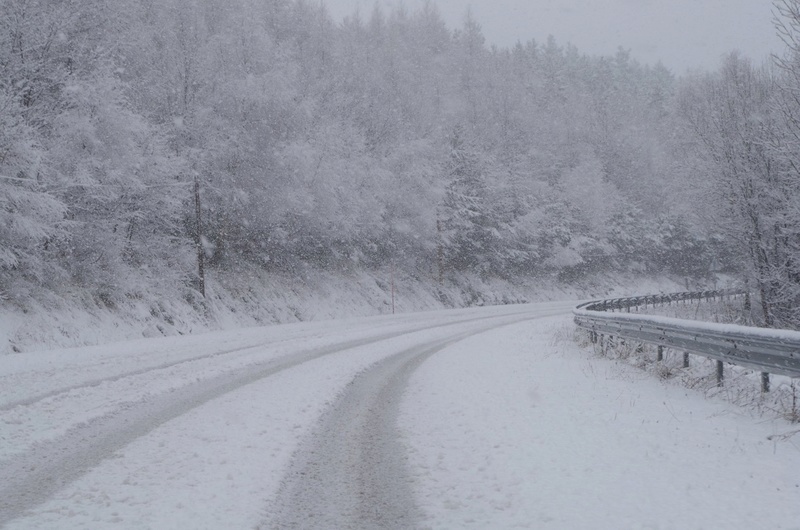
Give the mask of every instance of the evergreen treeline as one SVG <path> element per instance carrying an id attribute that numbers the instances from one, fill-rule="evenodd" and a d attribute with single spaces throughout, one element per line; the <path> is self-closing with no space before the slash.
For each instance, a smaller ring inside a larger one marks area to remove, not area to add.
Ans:
<path id="1" fill-rule="evenodd" d="M 760 292 L 767 325 L 800 323 L 800 183 L 800 67 L 793 44 L 799 18 L 794 0 L 779 3 L 789 48 L 779 67 L 758 68 L 732 54 L 717 72 L 676 79 L 664 66 L 641 66 L 622 49 L 613 57 L 591 57 L 551 39 L 498 49 L 486 45 L 478 22 L 467 15 L 462 28 L 450 32 L 432 2 L 417 12 L 377 10 L 336 24 L 318 2 L 299 0 L 0 0 L 0 296 L 14 303 L 45 290 L 80 289 L 109 302 L 148 286 L 184 284 L 188 290 L 198 286 L 195 240 L 199 242 L 208 267 L 227 272 L 244 263 L 292 275 L 307 267 L 335 270 L 384 267 L 390 263 L 433 279 L 465 271 L 509 279 L 552 273 L 565 282 L 589 273 L 625 270 L 702 277 L 723 269 L 749 279 Z M 199 183 L 202 235 L 196 230 L 194 183 Z"/>

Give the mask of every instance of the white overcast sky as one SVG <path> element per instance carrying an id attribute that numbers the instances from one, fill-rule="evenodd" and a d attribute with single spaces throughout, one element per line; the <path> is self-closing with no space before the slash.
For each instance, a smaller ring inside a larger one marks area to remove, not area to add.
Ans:
<path id="1" fill-rule="evenodd" d="M 437 4 L 447 24 L 452 28 L 460 26 L 469 7 L 482 27 L 488 42 L 504 47 L 513 45 L 517 40 L 526 41 L 532 38 L 543 43 L 551 33 L 561 45 L 570 42 L 586 54 L 613 54 L 619 46 L 631 50 L 634 57 L 641 62 L 651 64 L 660 60 L 676 74 L 683 74 L 687 68 L 716 69 L 722 55 L 736 49 L 758 62 L 784 47 L 773 30 L 772 0 L 437 0 Z M 408 9 L 414 9 L 422 0 L 322 0 L 338 21 L 359 8 L 362 18 L 368 18 L 376 4 L 390 8 L 401 3 Z"/>

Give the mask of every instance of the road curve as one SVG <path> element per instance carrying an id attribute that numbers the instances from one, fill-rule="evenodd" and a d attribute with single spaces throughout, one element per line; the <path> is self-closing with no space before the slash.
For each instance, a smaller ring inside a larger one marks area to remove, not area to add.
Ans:
<path id="1" fill-rule="evenodd" d="M 57 491 L 94 468 L 116 451 L 167 422 L 201 405 L 244 386 L 271 376 L 289 368 L 329 355 L 423 330 L 475 322 L 483 318 L 462 317 L 444 324 L 419 323 L 388 331 L 381 330 L 364 337 L 300 351 L 206 379 L 168 393 L 143 396 L 139 401 L 126 403 L 119 408 L 85 423 L 77 424 L 60 437 L 35 443 L 25 452 L 0 462 L 0 527 L 47 500 Z M 156 366 L 107 378 L 107 382 L 130 376 L 163 370 L 165 366 Z M 253 348 L 249 346 L 201 356 L 206 360 Z M 93 381 L 86 384 L 76 384 L 72 388 L 95 388 Z M 30 402 L 39 402 L 41 396 L 35 396 Z M 57 388 L 52 394 L 64 392 Z M 170 363 L 175 367 L 183 363 Z M 16 406 L 27 406 L 17 402 Z"/>
<path id="2" fill-rule="evenodd" d="M 453 334 L 447 337 L 408 349 L 385 359 L 358 375 L 320 421 L 310 436 L 301 446 L 274 502 L 268 511 L 273 517 L 261 527 L 273 529 L 309 529 L 412 528 L 419 527 L 421 515 L 416 507 L 412 482 L 406 470 L 406 451 L 396 424 L 400 401 L 409 378 L 416 368 L 432 355 L 470 336 L 499 327 L 554 314 L 540 315 L 504 319 Z"/>

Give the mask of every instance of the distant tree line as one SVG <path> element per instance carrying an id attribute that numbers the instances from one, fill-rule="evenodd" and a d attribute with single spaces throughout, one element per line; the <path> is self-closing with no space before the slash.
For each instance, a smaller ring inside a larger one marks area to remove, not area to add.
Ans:
<path id="1" fill-rule="evenodd" d="M 301 0 L 0 0 L 0 297 L 17 304 L 42 291 L 79 290 L 108 301 L 162 285 L 197 286 L 194 241 L 199 239 L 210 269 L 232 275 L 241 264 L 296 275 L 307 267 L 338 271 L 395 266 L 432 279 L 463 272 L 510 279 L 551 276 L 568 282 L 588 274 L 633 271 L 701 278 L 721 271 L 740 276 L 759 292 L 766 325 L 798 325 L 800 318 L 800 22 L 797 0 L 778 1 L 779 27 L 787 42 L 786 55 L 761 68 L 734 54 L 716 72 L 676 79 L 664 65 L 640 65 L 622 48 L 612 57 L 587 56 L 550 38 L 501 49 L 486 45 L 478 22 L 468 15 L 460 29 L 449 31 L 432 1 L 416 12 L 375 10 L 335 23 L 320 3 Z M 203 235 L 196 233 L 193 182 L 201 183 Z"/>

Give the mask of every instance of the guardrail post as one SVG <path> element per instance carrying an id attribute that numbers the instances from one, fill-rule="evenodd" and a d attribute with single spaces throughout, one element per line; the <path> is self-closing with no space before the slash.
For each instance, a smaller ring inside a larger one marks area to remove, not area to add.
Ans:
<path id="1" fill-rule="evenodd" d="M 688 368 L 689 366 L 689 354 L 688 352 L 684 352 L 683 357 L 683 366 L 684 368 Z"/>
<path id="2" fill-rule="evenodd" d="M 663 356 L 664 348 L 662 345 L 658 345 L 657 350 L 657 361 L 661 362 L 662 360 L 663 362 Z"/>
<path id="3" fill-rule="evenodd" d="M 716 363 L 716 374 L 717 386 L 723 386 L 724 372 L 724 365 L 722 361 L 717 360 Z"/>
<path id="4" fill-rule="evenodd" d="M 762 371 L 761 376 L 761 389 L 762 393 L 766 393 L 770 392 L 770 374 Z"/>

